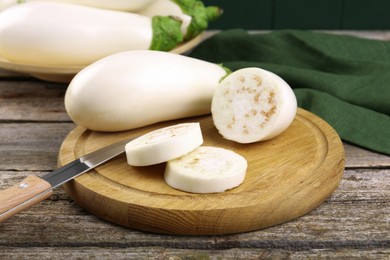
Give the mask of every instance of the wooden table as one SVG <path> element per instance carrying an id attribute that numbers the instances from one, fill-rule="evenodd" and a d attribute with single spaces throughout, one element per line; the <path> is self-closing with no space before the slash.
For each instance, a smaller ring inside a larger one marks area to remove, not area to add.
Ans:
<path id="1" fill-rule="evenodd" d="M 55 190 L 52 198 L 27 210 L 0 224 L 0 259 L 46 259 L 50 258 L 69 259 L 144 259 L 254 259 L 267 258 L 272 259 L 333 258 L 352 259 L 356 258 L 373 259 L 390 259 L 390 157 L 365 150 L 349 144 L 344 144 L 346 152 L 346 168 L 340 186 L 326 202 L 305 216 L 281 225 L 258 231 L 232 235 L 218 236 L 179 236 L 152 234 L 124 228 L 104 221 L 78 207 L 61 188 Z M 60 145 L 69 131 L 75 127 L 66 114 L 63 101 L 66 85 L 45 82 L 26 77 L 3 77 L 8 73 L 2 72 L 0 83 L 0 189 L 15 184 L 30 173 L 39 176 L 55 169 L 57 165 L 57 157 Z M 350 32 L 350 33 L 372 38 L 389 39 L 390 35 L 386 32 Z"/>

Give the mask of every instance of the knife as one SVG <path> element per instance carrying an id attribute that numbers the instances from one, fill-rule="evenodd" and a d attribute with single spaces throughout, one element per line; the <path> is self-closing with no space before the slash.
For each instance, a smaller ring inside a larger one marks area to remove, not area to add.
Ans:
<path id="1" fill-rule="evenodd" d="M 134 137 L 107 146 L 85 155 L 41 177 L 39 177 L 32 175 L 27 176 L 24 180 L 17 184 L 4 190 L 0 191 L 0 223 L 23 210 L 27 209 L 36 204 L 48 198 L 52 195 L 52 190 L 86 172 L 104 163 L 120 154 L 124 153 L 126 144 L 135 138 Z"/>

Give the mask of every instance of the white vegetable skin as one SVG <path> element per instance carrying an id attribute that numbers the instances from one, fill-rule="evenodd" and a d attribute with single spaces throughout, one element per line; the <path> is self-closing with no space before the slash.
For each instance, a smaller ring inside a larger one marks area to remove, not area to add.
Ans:
<path id="1" fill-rule="evenodd" d="M 86 65 L 106 56 L 120 51 L 136 49 L 149 49 L 153 35 L 151 18 L 131 13 L 106 10 L 83 6 L 48 2 L 32 2 L 15 6 L 0 13 L 0 56 L 13 61 L 43 65 Z"/>
<path id="2" fill-rule="evenodd" d="M 245 68 L 236 71 L 225 78 L 217 89 L 213 97 L 211 110 L 214 123 L 216 127 L 224 138 L 241 143 L 249 143 L 266 140 L 270 139 L 280 134 L 288 128 L 295 118 L 297 107 L 297 101 L 294 93 L 290 87 L 284 80 L 274 73 L 258 68 Z"/>
<path id="3" fill-rule="evenodd" d="M 16 0 L 0 0 L 0 11 L 2 11 L 8 8 L 17 4 L 18 4 L 18 1 Z"/>
<path id="4" fill-rule="evenodd" d="M 164 175 L 164 178 L 167 184 L 173 188 L 187 192 L 196 193 L 219 193 L 238 186 L 244 181 L 247 169 L 247 162 L 245 158 L 235 152 L 222 148 L 207 146 L 201 146 L 190 153 L 186 155 L 170 161 L 167 163 Z"/>
<path id="5" fill-rule="evenodd" d="M 206 114 L 210 114 L 211 100 L 215 90 L 218 86 L 220 79 L 226 75 L 225 70 L 218 65 L 200 60 L 172 53 L 156 51 L 128 51 L 109 56 L 87 67 L 77 74 L 71 82 L 66 92 L 65 99 L 65 107 L 71 119 L 77 124 L 92 130 L 101 131 L 119 131 L 132 129 L 158 122 Z"/>
<path id="6" fill-rule="evenodd" d="M 143 10 L 138 11 L 138 13 L 146 16 L 151 17 L 158 15 L 167 16 L 173 16 L 177 17 L 182 21 L 181 30 L 183 35 L 186 35 L 188 27 L 191 23 L 192 17 L 184 13 L 178 5 L 171 0 L 156 0 L 151 4 L 142 9 Z"/>
<path id="7" fill-rule="evenodd" d="M 146 7 L 151 3 L 156 0 L 43 0 L 49 2 L 59 2 L 71 4 L 83 5 L 100 8 L 105 9 L 125 11 L 130 11 L 134 12 Z M 27 2 L 44 1 L 42 0 L 27 0 L 23 1 L 13 0 L 0 0 L 0 10 L 4 9 L 10 6 L 18 4 L 20 2 Z"/>
<path id="8" fill-rule="evenodd" d="M 201 129 L 199 123 L 183 123 L 155 130 L 144 135 L 128 143 L 125 147 L 128 164 L 134 166 L 147 166 L 162 163 L 182 156 L 192 151 L 203 143 L 203 139 Z"/>

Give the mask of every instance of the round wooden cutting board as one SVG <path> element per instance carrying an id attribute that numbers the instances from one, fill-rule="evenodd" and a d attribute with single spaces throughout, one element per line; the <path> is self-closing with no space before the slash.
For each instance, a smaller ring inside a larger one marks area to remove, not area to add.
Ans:
<path id="1" fill-rule="evenodd" d="M 338 135 L 324 120 L 300 108 L 294 121 L 284 133 L 271 140 L 252 144 L 240 144 L 223 139 L 214 127 L 211 116 L 198 117 L 162 123 L 130 131 L 111 133 L 94 132 L 77 126 L 63 142 L 59 155 L 59 164 L 63 165 L 79 157 L 96 149 L 132 136 L 140 135 L 155 129 L 181 122 L 200 122 L 204 138 L 204 145 L 228 148 L 244 156 L 249 163 L 246 178 L 240 186 L 222 193 L 210 194 L 193 194 L 175 190 L 166 184 L 163 177 L 165 164 L 145 167 L 134 167 L 127 165 L 125 153 L 64 185 L 66 192 L 82 207 L 102 218 L 120 225 L 141 230 L 160 233 L 194 235 L 228 234 L 255 230 L 282 223 L 304 215 L 318 206 L 330 196 L 341 180 L 345 163 L 345 157 L 342 143 Z"/>

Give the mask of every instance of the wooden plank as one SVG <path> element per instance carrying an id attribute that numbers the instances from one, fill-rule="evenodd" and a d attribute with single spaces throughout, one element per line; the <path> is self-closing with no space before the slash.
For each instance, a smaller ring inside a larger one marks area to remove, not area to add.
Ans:
<path id="1" fill-rule="evenodd" d="M 75 248 L 74 247 L 39 247 L 21 248 L 17 247 L 9 248 L 4 248 L 0 247 L 0 258 L 5 259 L 28 259 L 32 260 L 51 259 L 88 259 L 92 257 L 95 259 L 114 259 L 118 260 L 135 259 L 163 259 L 178 260 L 182 259 L 195 260 L 218 260 L 222 259 L 229 260 L 279 259 L 374 259 L 386 259 L 390 254 L 390 248 L 374 249 L 357 249 L 353 248 L 332 250 L 334 249 L 309 249 L 296 251 L 285 249 L 269 248 L 259 249 L 237 248 L 218 250 L 204 250 L 182 249 L 151 247 L 122 248 L 118 247 L 104 246 L 98 248 L 85 246 Z"/>
<path id="2" fill-rule="evenodd" d="M 26 81 L 22 79 L 20 80 L 6 80 L 0 81 L 0 121 L 9 121 L 13 120 L 24 121 L 64 121 L 69 122 L 70 120 L 65 110 L 64 103 L 64 96 L 66 89 L 66 85 L 44 82 L 36 80 L 32 80 Z"/>
<path id="3" fill-rule="evenodd" d="M 39 124 L 33 123 L 0 123 L 0 170 L 36 170 L 40 171 L 45 170 L 54 170 L 57 166 L 57 157 L 60 146 L 64 138 L 74 127 L 74 123 L 43 123 Z"/>
<path id="4" fill-rule="evenodd" d="M 56 203 L 55 208 L 49 201 L 36 206 L 29 210 L 13 217 L 0 225 L 0 246 L 7 247 L 44 247 L 49 244 L 54 247 L 68 246 L 73 247 L 85 245 L 96 246 L 134 247 L 147 246 L 157 246 L 169 248 L 210 249 L 243 248 L 279 248 L 301 250 L 309 248 L 314 249 L 325 248 L 379 248 L 390 245 L 390 236 L 388 232 L 388 227 L 389 203 L 385 204 L 360 202 L 350 203 L 327 203 L 311 213 L 299 219 L 281 225 L 258 231 L 239 234 L 220 236 L 184 236 L 167 236 L 141 232 L 120 227 L 106 222 L 75 207 L 68 202 L 60 201 Z"/>
<path id="5" fill-rule="evenodd" d="M 390 169 L 356 169 L 352 170 L 347 170 L 344 172 L 343 179 L 340 184 L 338 188 L 331 198 L 327 201 L 334 202 L 361 201 L 369 201 L 388 204 L 390 201 Z"/>
<path id="6" fill-rule="evenodd" d="M 48 243 L 52 246 L 59 247 L 65 246 L 74 247 L 82 245 L 99 246 L 130 247 L 157 246 L 169 248 L 211 249 L 242 248 L 278 248 L 300 250 L 312 249 L 349 248 L 382 248 L 390 245 L 389 221 L 390 211 L 390 169 L 372 171 L 366 170 L 350 170 L 346 172 L 340 186 L 328 201 L 310 213 L 296 220 L 280 225 L 254 232 L 223 236 L 186 236 L 184 240 L 182 236 L 167 236 L 147 233 L 121 227 L 102 220 L 92 215 L 80 208 L 60 189 L 55 190 L 53 197 L 32 208 L 13 217 L 0 225 L 0 246 L 7 247 L 23 247 L 40 246 L 45 247 Z M 18 179 L 13 172 L 0 172 L 1 187 L 4 183 L 13 184 Z M 30 172 L 18 173 L 20 177 L 26 176 Z"/>
<path id="7" fill-rule="evenodd" d="M 388 230 L 389 203 L 380 203 L 366 202 L 326 203 L 311 213 L 299 219 L 281 225 L 258 231 L 239 234 L 220 236 L 186 236 L 184 240 L 182 236 L 167 236 L 141 232 L 120 227 L 101 220 L 95 216 L 90 215 L 66 201 L 57 201 L 55 207 L 49 200 L 25 212 L 15 216 L 0 225 L 0 246 L 7 247 L 44 247 L 49 244 L 54 247 L 75 247 L 86 245 L 97 247 L 101 246 L 126 247 L 158 246 L 168 248 L 211 249 L 244 248 L 278 248 L 298 250 L 312 249 L 351 248 L 382 248 L 390 245 L 390 237 Z"/>
<path id="8" fill-rule="evenodd" d="M 370 168 L 368 167 L 377 168 L 390 167 L 390 156 L 370 151 L 347 143 L 343 143 L 346 155 L 346 167 L 349 168 Z"/>

